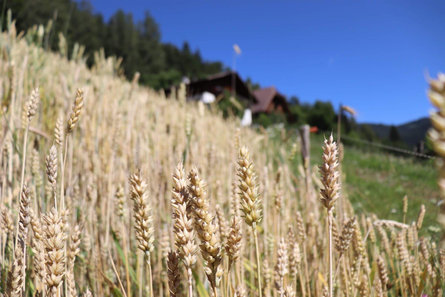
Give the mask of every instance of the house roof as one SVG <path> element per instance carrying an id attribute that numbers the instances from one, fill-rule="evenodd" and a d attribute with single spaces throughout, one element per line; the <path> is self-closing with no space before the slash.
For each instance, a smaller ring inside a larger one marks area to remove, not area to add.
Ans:
<path id="1" fill-rule="evenodd" d="M 255 97 L 249 88 L 240 77 L 237 72 L 229 71 L 223 71 L 225 72 L 218 73 L 196 81 L 192 81 L 188 86 L 191 93 L 200 93 L 205 90 L 209 91 L 213 93 L 219 93 L 224 90 L 223 86 L 232 86 L 232 78 L 235 78 L 235 86 L 237 95 L 239 95 L 250 101 L 257 102 Z"/>
<path id="2" fill-rule="evenodd" d="M 274 86 L 270 86 L 272 87 L 268 87 L 256 90 L 253 93 L 256 99 L 257 99 L 257 103 L 251 106 L 251 109 L 252 113 L 265 112 L 266 112 L 268 107 L 273 100 L 276 96 L 281 97 L 280 99 L 285 100 L 285 96 L 280 93 L 277 90 Z"/>

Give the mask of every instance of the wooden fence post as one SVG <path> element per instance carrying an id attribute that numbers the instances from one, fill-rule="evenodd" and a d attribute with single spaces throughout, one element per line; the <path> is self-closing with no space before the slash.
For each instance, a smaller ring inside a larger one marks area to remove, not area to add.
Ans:
<path id="1" fill-rule="evenodd" d="M 310 197 L 310 180 L 311 176 L 310 159 L 310 129 L 309 125 L 302 125 L 299 130 L 301 138 L 301 150 L 302 160 L 305 176 L 305 182 L 306 192 Z"/>

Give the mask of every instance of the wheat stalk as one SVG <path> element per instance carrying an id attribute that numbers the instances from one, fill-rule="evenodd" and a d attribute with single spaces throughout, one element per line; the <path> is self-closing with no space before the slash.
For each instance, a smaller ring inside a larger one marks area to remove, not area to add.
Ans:
<path id="1" fill-rule="evenodd" d="M 221 245 L 224 246 L 227 240 L 227 239 L 229 232 L 229 228 L 228 223 L 221 208 L 219 204 L 218 203 L 215 207 L 216 218 L 217 220 L 218 231 L 220 239 Z"/>
<path id="2" fill-rule="evenodd" d="M 82 89 L 78 89 L 76 93 L 76 95 L 74 103 L 72 109 L 72 111 L 68 119 L 66 129 L 66 133 L 67 135 L 71 134 L 77 123 L 79 119 L 79 117 L 82 111 L 84 103 L 84 97 Z"/>
<path id="3" fill-rule="evenodd" d="M 50 149 L 49 153 L 46 158 L 46 171 L 48 179 L 48 181 L 51 187 L 52 193 L 53 198 L 54 196 L 54 206 L 57 210 L 56 186 L 57 188 L 57 165 L 58 163 L 57 150 L 56 146 L 52 145 Z"/>
<path id="4" fill-rule="evenodd" d="M 176 297 L 178 294 L 180 282 L 179 262 L 179 258 L 177 253 L 174 251 L 170 251 L 168 254 L 167 267 L 168 265 L 168 281 L 169 287 L 170 297 Z"/>
<path id="5" fill-rule="evenodd" d="M 378 274 L 383 291 L 386 291 L 389 284 L 389 279 L 387 270 L 383 256 L 379 255 L 377 259 L 377 262 Z"/>
<path id="6" fill-rule="evenodd" d="M 56 144 L 60 147 L 62 147 L 64 140 L 64 132 L 65 132 L 63 128 L 64 123 L 62 115 L 57 118 L 56 124 L 54 130 L 54 139 Z"/>
<path id="7" fill-rule="evenodd" d="M 282 297 L 284 296 L 284 288 L 285 290 L 284 277 L 287 275 L 288 271 L 288 264 L 289 266 L 288 257 L 287 246 L 286 242 L 284 238 L 281 238 L 278 246 L 277 255 L 277 261 L 275 266 L 275 270 L 276 278 L 275 286 L 279 295 Z"/>
<path id="8" fill-rule="evenodd" d="M 69 296 L 73 297 L 77 296 L 77 292 L 75 284 L 74 273 L 74 266 L 76 258 L 80 251 L 79 247 L 80 245 L 80 236 L 81 232 L 80 231 L 80 227 L 76 224 L 72 233 L 67 257 L 67 279 L 66 277 Z"/>
<path id="9" fill-rule="evenodd" d="M 28 100 L 25 105 L 26 113 L 26 115 L 28 119 L 29 122 L 36 113 L 38 108 L 38 106 L 40 101 L 39 88 L 37 88 L 32 91 L 30 96 Z"/>
<path id="10" fill-rule="evenodd" d="M 25 267 L 23 250 L 23 246 L 20 244 L 15 247 L 14 253 L 14 261 L 8 276 L 8 280 L 6 292 L 6 296 L 15 297 L 21 297 L 23 293 L 23 289 L 25 281 Z"/>
<path id="11" fill-rule="evenodd" d="M 151 208 L 148 202 L 148 196 L 147 185 L 140 172 L 131 175 L 130 180 L 131 191 L 130 197 L 133 201 L 134 205 L 134 215 L 136 235 L 138 242 L 138 247 L 144 254 L 147 259 L 147 263 L 149 268 L 150 286 L 150 296 L 153 296 L 153 281 L 151 263 L 151 253 L 154 248 L 153 241 L 154 243 L 154 235 L 153 218 L 151 212 Z"/>
<path id="12" fill-rule="evenodd" d="M 119 185 L 116 190 L 115 196 L 116 208 L 117 214 L 121 219 L 124 217 L 125 209 L 125 196 L 124 192 L 123 187 Z"/>
<path id="13" fill-rule="evenodd" d="M 355 229 L 354 227 L 356 223 L 356 221 L 355 217 L 353 217 L 346 222 L 343 227 L 342 232 L 339 238 L 338 243 L 335 247 L 339 254 L 342 255 L 346 252 L 349 246 L 353 236 Z"/>
<path id="14" fill-rule="evenodd" d="M 323 163 L 320 167 L 321 180 L 323 187 L 320 191 L 321 196 L 320 201 L 327 211 L 328 217 L 329 247 L 328 245 L 329 255 L 329 296 L 333 297 L 333 252 L 332 237 L 333 215 L 333 208 L 336 201 L 339 198 L 340 186 L 338 166 L 339 166 L 337 145 L 333 140 L 332 133 L 329 138 L 324 140 L 322 159 Z"/>
<path id="15" fill-rule="evenodd" d="M 46 274 L 45 249 L 43 243 L 43 236 L 44 236 L 42 228 L 40 219 L 35 215 L 33 211 L 30 211 L 31 221 L 31 225 L 33 232 L 34 236 L 32 242 L 33 246 L 32 248 L 34 255 L 33 263 L 33 267 L 35 278 L 35 283 L 37 291 L 43 294 L 45 286 Z"/>
<path id="16" fill-rule="evenodd" d="M 237 174 L 239 178 L 239 183 L 238 185 L 240 192 L 239 191 L 241 211 L 243 212 L 243 217 L 246 223 L 254 228 L 261 220 L 261 206 L 260 208 L 261 201 L 259 197 L 258 190 L 258 186 L 256 183 L 256 175 L 255 175 L 253 162 L 250 159 L 249 152 L 247 147 L 242 147 L 239 153 Z"/>
<path id="17" fill-rule="evenodd" d="M 188 296 L 193 297 L 192 280 L 192 268 L 196 261 L 196 255 L 197 247 L 194 239 L 195 235 L 195 231 L 193 227 L 193 221 L 191 211 L 191 204 L 187 187 L 187 183 L 184 170 L 182 163 L 179 163 L 176 168 L 173 175 L 173 186 L 171 203 L 173 211 L 172 216 L 173 216 L 174 224 L 173 228 L 175 239 L 175 245 L 179 255 L 183 262 L 187 271 L 188 291 Z"/>
<path id="18" fill-rule="evenodd" d="M 417 230 L 420 230 L 422 226 L 426 210 L 424 205 L 422 204 L 420 209 L 416 223 Z"/>
<path id="19" fill-rule="evenodd" d="M 19 220 L 17 228 L 16 243 L 14 250 L 14 262 L 12 268 L 9 275 L 8 286 L 8 293 L 12 296 L 21 296 L 24 288 L 26 275 L 26 243 L 28 232 L 28 226 L 30 222 L 30 215 L 29 211 L 30 195 L 27 185 L 23 183 L 23 188 L 20 199 Z"/>
<path id="20" fill-rule="evenodd" d="M 23 140 L 22 163 L 21 172 L 20 185 L 20 189 L 19 200 L 23 197 L 24 186 L 25 180 L 25 171 L 27 155 L 27 142 L 29 129 L 29 125 L 32 118 L 35 114 L 37 110 L 40 99 L 38 87 L 31 92 L 30 97 L 25 105 L 25 112 L 27 117 L 25 132 Z M 17 227 L 21 226 L 19 223 Z M 17 237 L 16 239 L 16 246 L 17 244 Z M 19 221 L 19 217 L 17 221 Z"/>
<path id="21" fill-rule="evenodd" d="M 233 216 L 231 220 L 230 230 L 229 235 L 227 238 L 226 246 L 225 247 L 229 260 L 229 271 L 231 266 L 235 264 L 235 263 L 238 259 L 240 255 L 242 242 L 242 235 L 241 222 L 239 217 L 235 216 Z"/>
<path id="22" fill-rule="evenodd" d="M 196 168 L 193 168 L 188 175 L 189 183 L 188 189 L 190 194 L 190 198 L 193 204 L 194 222 L 195 229 L 201 242 L 200 247 L 202 256 L 205 262 L 206 267 L 204 269 L 213 291 L 214 296 L 216 297 L 216 291 L 222 272 L 220 265 L 222 260 L 221 251 L 221 244 L 218 240 L 217 235 L 217 228 L 213 221 L 213 217 L 209 211 L 209 203 L 206 196 L 205 183 L 199 176 Z"/>
<path id="23" fill-rule="evenodd" d="M 252 228 L 252 232 L 254 237 L 257 263 L 257 275 L 259 296 L 262 297 L 260 257 L 257 232 L 257 224 L 262 220 L 261 210 L 260 206 L 261 202 L 258 191 L 258 186 L 256 182 L 256 176 L 253 163 L 250 159 L 249 152 L 247 147 L 242 147 L 239 152 L 237 164 L 238 164 L 237 173 L 239 180 L 238 184 L 241 210 L 243 213 L 243 217 L 246 223 Z"/>
<path id="24" fill-rule="evenodd" d="M 44 236 L 43 240 L 46 253 L 45 255 L 46 273 L 46 278 L 47 292 L 49 297 L 60 297 L 60 293 L 59 289 L 65 274 L 65 252 L 64 254 L 66 236 L 64 230 L 64 225 L 61 217 L 55 208 L 53 208 L 50 213 L 44 216 L 43 217 L 44 227 L 43 225 Z"/>
<path id="25" fill-rule="evenodd" d="M 287 236 L 288 248 L 289 270 L 290 277 L 293 278 L 295 277 L 298 271 L 299 266 L 301 262 L 301 257 L 300 248 L 293 230 L 291 227 L 289 227 Z"/>

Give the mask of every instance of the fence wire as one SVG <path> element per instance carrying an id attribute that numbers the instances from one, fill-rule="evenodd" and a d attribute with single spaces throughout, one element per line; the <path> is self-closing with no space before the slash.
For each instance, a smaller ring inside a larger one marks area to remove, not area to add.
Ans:
<path id="1" fill-rule="evenodd" d="M 408 155 L 409 155 L 421 158 L 430 159 L 435 159 L 436 157 L 434 156 L 416 152 L 405 149 L 400 148 L 387 145 L 373 142 L 361 139 L 352 138 L 347 136 L 342 135 L 341 138 L 349 141 L 364 144 L 369 145 L 383 149 Z"/>

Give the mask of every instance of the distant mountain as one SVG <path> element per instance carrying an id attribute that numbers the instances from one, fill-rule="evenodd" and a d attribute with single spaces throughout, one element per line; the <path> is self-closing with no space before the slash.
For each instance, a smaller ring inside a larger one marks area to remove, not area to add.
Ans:
<path id="1" fill-rule="evenodd" d="M 424 139 L 428 130 L 431 126 L 430 120 L 427 116 L 419 119 L 396 126 L 400 136 L 401 140 L 409 146 L 414 146 Z M 389 139 L 390 129 L 391 125 L 379 124 L 374 124 L 368 123 L 362 125 L 368 125 L 380 139 Z"/>

